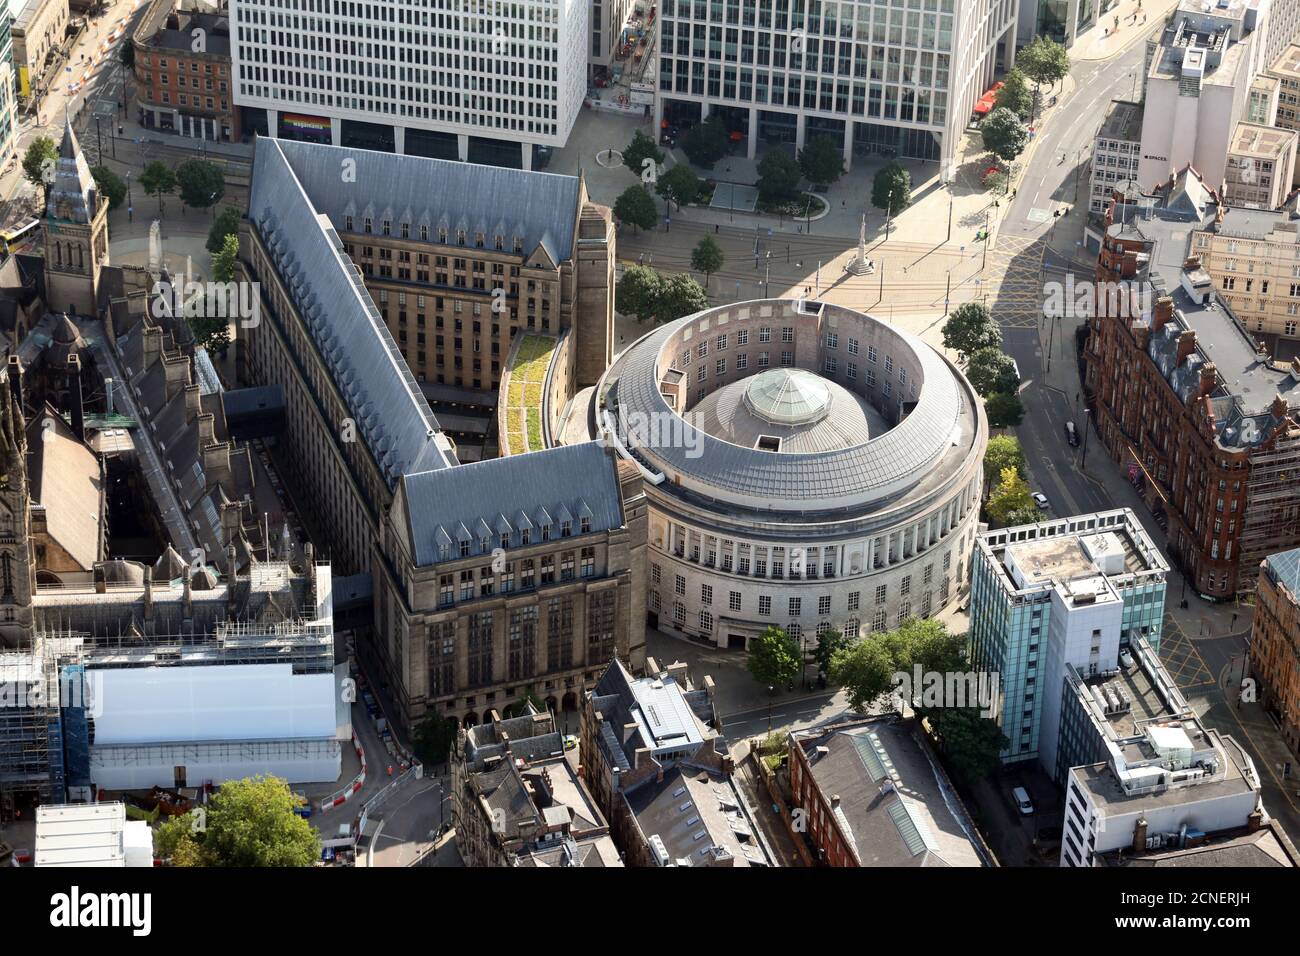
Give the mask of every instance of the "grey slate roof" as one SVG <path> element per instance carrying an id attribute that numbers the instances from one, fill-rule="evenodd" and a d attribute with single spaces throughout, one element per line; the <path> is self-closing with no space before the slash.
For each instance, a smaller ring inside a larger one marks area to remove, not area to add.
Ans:
<path id="1" fill-rule="evenodd" d="M 455 463 L 440 444 L 438 423 L 335 231 L 318 215 L 313 196 L 329 204 L 341 189 L 338 150 L 317 154 L 299 144 L 264 138 L 258 140 L 250 193 L 249 215 L 261 235 L 310 330 L 335 383 L 344 395 L 358 429 L 391 487 L 401 475 L 443 468 Z M 358 178 L 388 192 L 397 172 L 370 167 Z M 298 168 L 311 177 L 315 187 L 310 193 L 298 178 Z M 297 157 L 297 168 L 290 163 L 286 153 Z M 378 155 L 355 151 L 357 157 Z"/>
<path id="2" fill-rule="evenodd" d="M 506 458 L 461 465 L 453 469 L 409 474 L 403 480 L 409 500 L 409 530 L 416 565 L 423 566 L 439 561 L 439 544 L 447 544 L 453 559 L 459 555 L 459 541 L 470 541 L 470 554 L 488 556 L 499 544 L 500 528 L 511 526 L 511 546 L 520 545 L 519 528 L 537 528 L 531 539 L 534 544 L 540 541 L 540 526 L 567 507 L 574 514 L 590 513 L 592 534 L 621 527 L 623 522 L 621 498 L 614 471 L 603 447 L 593 441 Z M 576 544 L 584 538 L 579 520 L 572 521 L 572 539 Z M 551 540 L 560 540 L 561 526 L 556 518 L 552 518 Z M 519 502 L 529 502 L 526 515 L 520 511 Z M 481 538 L 488 538 L 488 551 L 482 549 Z"/>
<path id="3" fill-rule="evenodd" d="M 654 467 L 677 473 L 727 500 L 737 494 L 763 499 L 773 509 L 803 511 L 818 502 L 840 499 L 846 507 L 891 496 L 925 476 L 951 446 L 963 412 L 959 381 L 941 357 L 920 340 L 896 328 L 892 330 L 914 352 L 923 383 L 915 408 L 899 425 L 858 445 L 824 452 L 789 453 L 764 451 L 732 444 L 684 423 L 681 434 L 674 428 L 651 429 L 643 451 Z M 678 417 L 660 390 L 657 375 L 661 352 L 684 324 L 696 323 L 712 309 L 665 324 L 630 347 L 607 373 L 607 381 L 616 379 L 618 411 L 621 420 L 670 421 Z M 860 314 L 827 303 L 805 302 L 804 308 L 838 310 L 850 317 Z M 787 300 L 775 300 L 778 308 L 788 307 Z"/>
<path id="4" fill-rule="evenodd" d="M 448 228 L 448 243 L 455 247 L 458 228 L 466 232 L 466 245 L 473 246 L 475 233 L 484 233 L 486 248 L 492 248 L 496 234 L 503 235 L 505 251 L 513 250 L 515 237 L 521 239 L 525 256 L 541 244 L 555 264 L 570 259 L 579 209 L 580 182 L 577 177 L 291 141 L 276 141 L 314 207 L 327 215 L 338 229 L 350 214 L 359 233 L 364 217 L 371 216 L 376 235 L 383 219 L 390 219 L 396 236 L 402 221 L 411 223 L 411 239 L 419 239 L 421 223 L 430 226 L 430 245 L 437 246 L 439 224 Z M 341 171 L 345 160 L 355 161 L 355 175 L 344 180 Z"/>

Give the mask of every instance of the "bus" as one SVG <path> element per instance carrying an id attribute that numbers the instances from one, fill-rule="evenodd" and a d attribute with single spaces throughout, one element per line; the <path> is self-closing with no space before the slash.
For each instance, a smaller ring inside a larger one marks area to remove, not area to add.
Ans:
<path id="1" fill-rule="evenodd" d="M 0 247 L 7 256 L 13 251 L 13 247 L 20 244 L 33 237 L 42 220 L 34 219 L 23 224 L 13 226 L 0 230 L 0 241 L 4 244 Z"/>

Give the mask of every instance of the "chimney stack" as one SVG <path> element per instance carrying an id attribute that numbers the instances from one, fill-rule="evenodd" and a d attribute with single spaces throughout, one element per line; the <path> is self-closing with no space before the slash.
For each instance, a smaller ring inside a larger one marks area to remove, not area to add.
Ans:
<path id="1" fill-rule="evenodd" d="M 1201 366 L 1200 373 L 1200 395 L 1207 395 L 1212 392 L 1216 385 L 1217 377 L 1217 369 L 1215 363 L 1211 362 L 1206 362 Z"/>
<path id="2" fill-rule="evenodd" d="M 1136 822 L 1133 835 L 1132 848 L 1135 853 L 1143 853 L 1145 849 L 1148 830 L 1148 824 L 1145 818 L 1139 818 Z"/>
<path id="3" fill-rule="evenodd" d="M 1196 343 L 1196 335 L 1194 330 L 1188 329 L 1182 331 L 1178 338 L 1176 360 L 1175 364 L 1181 366 L 1185 359 L 1195 351 Z"/>
<path id="4" fill-rule="evenodd" d="M 1153 312 L 1152 323 L 1152 332 L 1158 332 L 1173 316 L 1173 298 L 1166 295 L 1157 298 Z"/>
<path id="5" fill-rule="evenodd" d="M 144 619 L 148 620 L 152 617 L 153 603 L 153 579 L 152 568 L 147 565 L 144 567 L 143 580 L 144 591 L 143 608 Z"/>

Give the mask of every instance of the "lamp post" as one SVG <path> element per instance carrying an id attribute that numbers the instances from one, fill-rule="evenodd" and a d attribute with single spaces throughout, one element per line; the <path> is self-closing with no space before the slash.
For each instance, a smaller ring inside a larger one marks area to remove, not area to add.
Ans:
<path id="1" fill-rule="evenodd" d="M 771 735 L 772 731 L 772 696 L 775 690 L 774 686 L 769 686 L 768 689 L 769 696 L 768 701 L 768 734 Z"/>

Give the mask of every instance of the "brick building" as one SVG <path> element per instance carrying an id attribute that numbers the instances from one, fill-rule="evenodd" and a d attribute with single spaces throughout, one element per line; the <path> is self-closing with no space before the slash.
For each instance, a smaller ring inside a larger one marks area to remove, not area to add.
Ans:
<path id="1" fill-rule="evenodd" d="M 225 15 L 176 10 L 177 0 L 154 0 L 130 40 L 135 48 L 134 66 L 138 119 L 142 126 L 196 139 L 233 142 L 241 140 L 239 116 L 231 95 L 230 25 Z"/>
<path id="2" fill-rule="evenodd" d="M 1261 564 L 1256 595 L 1256 608 L 1249 648 L 1252 675 L 1258 683 L 1258 699 L 1278 719 L 1283 737 L 1293 752 L 1300 756 L 1300 548 L 1285 552 L 1271 555 Z"/>
<path id="3" fill-rule="evenodd" d="M 1133 203 L 1112 202 L 1096 274 L 1109 293 L 1099 296 L 1085 354 L 1085 386 L 1102 445 L 1142 495 L 1158 522 L 1167 529 L 1169 555 L 1185 572 L 1192 587 L 1209 598 L 1226 598 L 1255 586 L 1254 570 L 1265 556 L 1300 542 L 1300 424 L 1300 361 L 1274 362 L 1218 293 L 1198 257 L 1190 255 L 1192 234 L 1208 227 L 1219 213 L 1219 198 L 1189 166 L 1151 194 Z"/>

